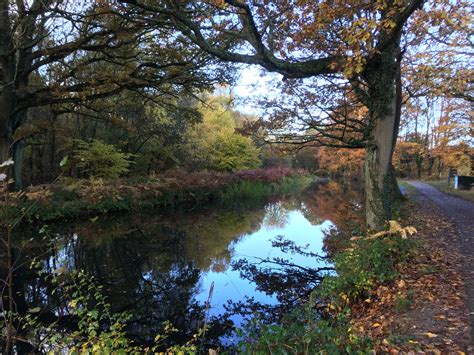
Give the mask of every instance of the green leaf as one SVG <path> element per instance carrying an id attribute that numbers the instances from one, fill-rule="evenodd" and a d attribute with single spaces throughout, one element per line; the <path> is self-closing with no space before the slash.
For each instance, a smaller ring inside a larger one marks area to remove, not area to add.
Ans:
<path id="1" fill-rule="evenodd" d="M 38 313 L 42 310 L 41 309 L 40 307 L 36 307 L 29 309 L 28 312 L 31 313 Z"/>
<path id="2" fill-rule="evenodd" d="M 60 164 L 60 168 L 61 167 L 65 166 L 68 161 L 68 157 L 67 155 L 61 160 Z"/>

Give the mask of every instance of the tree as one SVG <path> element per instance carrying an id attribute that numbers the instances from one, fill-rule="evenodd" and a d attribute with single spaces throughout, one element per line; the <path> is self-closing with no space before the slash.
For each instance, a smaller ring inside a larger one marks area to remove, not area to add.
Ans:
<path id="1" fill-rule="evenodd" d="M 338 149 L 326 147 L 320 147 L 315 151 L 318 158 L 319 165 L 319 169 L 334 174 L 348 175 L 350 174 L 354 175 L 360 172 L 363 166 L 365 157 L 364 156 L 364 151 L 359 149 L 338 148 Z"/>
<path id="2" fill-rule="evenodd" d="M 213 64 L 210 58 L 187 45 L 188 40 L 174 29 L 154 22 L 153 29 L 132 21 L 116 13 L 112 13 L 106 2 L 42 0 L 19 1 L 0 0 L 0 161 L 12 156 L 15 162 L 13 174 L 17 188 L 21 188 L 21 167 L 25 138 L 15 133 L 28 119 L 28 111 L 34 107 L 49 106 L 58 115 L 67 112 L 77 112 L 81 109 L 93 109 L 92 103 L 97 100 L 116 95 L 128 90 L 153 98 L 158 97 L 169 104 L 178 96 L 192 95 L 196 87 L 209 88 L 222 77 L 230 77 L 225 68 L 213 72 L 201 70 L 204 64 Z"/>
<path id="3" fill-rule="evenodd" d="M 394 157 L 395 165 L 402 176 L 411 173 L 411 165 L 414 161 L 417 169 L 417 178 L 421 178 L 422 170 L 422 166 L 426 151 L 423 145 L 419 143 L 415 142 L 399 142 L 396 147 Z"/>
<path id="4" fill-rule="evenodd" d="M 459 166 L 453 158 L 466 154 L 463 142 L 469 145 L 472 140 L 472 134 L 468 127 L 472 126 L 473 78 L 472 60 L 474 53 L 472 49 L 472 14 L 470 1 L 461 0 L 453 1 L 441 0 L 427 3 L 427 11 L 422 13 L 409 24 L 409 29 L 404 39 L 405 54 L 401 63 L 401 70 L 403 85 L 403 97 L 402 128 L 404 137 L 400 137 L 401 153 L 407 157 L 407 153 L 416 163 L 419 177 L 425 167 L 429 176 L 433 176 L 433 168 L 438 164 L 438 177 L 442 176 L 446 168 Z"/>
<path id="5" fill-rule="evenodd" d="M 286 79 L 298 79 L 335 76 L 340 80 L 345 78 L 358 100 L 368 107 L 366 140 L 364 144 L 366 155 L 365 167 L 367 219 L 368 226 L 375 229 L 382 228 L 386 219 L 391 217 L 391 191 L 393 187 L 391 160 L 398 126 L 397 117 L 396 83 L 398 62 L 400 57 L 400 40 L 404 26 L 416 10 L 421 8 L 425 0 L 381 1 L 366 2 L 356 1 L 346 1 L 335 4 L 328 1 L 309 2 L 305 1 L 283 1 L 276 3 L 237 0 L 184 2 L 162 1 L 154 3 L 138 0 L 126 0 L 132 11 L 139 11 L 149 24 L 153 24 L 164 16 L 203 50 L 225 61 L 260 65 L 267 70 L 279 73 Z"/>
<path id="6" fill-rule="evenodd" d="M 249 137 L 245 137 L 236 131 L 237 124 L 236 119 L 240 120 L 241 118 L 239 113 L 232 110 L 225 102 L 226 97 L 214 97 L 205 101 L 200 109 L 203 117 L 203 121 L 190 129 L 187 134 L 186 138 L 187 142 L 186 149 L 189 153 L 188 165 L 192 168 L 206 168 L 221 171 L 232 171 L 258 168 L 261 162 L 259 156 L 259 150 Z"/>

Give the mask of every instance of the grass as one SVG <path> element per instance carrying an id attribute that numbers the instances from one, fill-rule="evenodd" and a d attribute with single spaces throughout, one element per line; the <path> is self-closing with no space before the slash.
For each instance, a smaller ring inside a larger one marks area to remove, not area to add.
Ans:
<path id="1" fill-rule="evenodd" d="M 438 180 L 434 181 L 427 181 L 425 182 L 435 187 L 441 191 L 451 195 L 472 201 L 474 201 L 474 189 L 468 190 L 456 190 L 452 185 L 448 185 L 447 181 L 443 180 Z"/>
<path id="2" fill-rule="evenodd" d="M 408 193 L 412 192 L 416 190 L 416 188 L 404 181 L 400 181 L 399 179 L 398 184 L 403 194 L 407 194 L 404 192 L 408 192 Z"/>
<path id="3" fill-rule="evenodd" d="M 412 305 L 415 297 L 415 291 L 413 290 L 409 290 L 404 294 L 400 295 L 399 294 L 395 300 L 395 302 L 394 306 L 396 311 L 402 313 L 408 311 Z"/>

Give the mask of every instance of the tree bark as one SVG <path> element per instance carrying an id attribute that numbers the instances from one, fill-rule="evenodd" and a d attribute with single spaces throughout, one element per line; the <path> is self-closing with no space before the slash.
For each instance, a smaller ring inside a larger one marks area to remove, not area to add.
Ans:
<path id="1" fill-rule="evenodd" d="M 23 188 L 22 169 L 24 157 L 24 153 L 25 139 L 20 139 L 13 144 L 12 150 L 12 154 L 14 162 L 13 168 L 14 190 L 22 190 Z"/>
<path id="2" fill-rule="evenodd" d="M 405 198 L 401 191 L 397 181 L 395 173 L 395 169 L 393 165 L 392 157 L 395 150 L 398 137 L 401 119 L 402 109 L 402 102 L 403 98 L 402 91 L 401 63 L 403 54 L 398 47 L 396 63 L 395 92 L 395 97 L 396 101 L 395 106 L 395 114 L 394 131 L 392 141 L 391 163 L 390 163 L 392 172 L 390 175 L 392 182 L 392 199 L 395 201 L 401 201 L 405 200 Z"/>
<path id="3" fill-rule="evenodd" d="M 375 128 L 373 132 L 371 141 L 366 148 L 365 175 L 366 209 L 366 215 L 367 225 L 370 229 L 377 230 L 383 229 L 386 221 L 392 219 L 392 210 L 394 201 L 396 181 L 393 172 L 391 164 L 391 137 L 393 130 L 394 115 L 387 114 L 383 117 L 375 120 Z"/>
<path id="4" fill-rule="evenodd" d="M 4 112 L 1 114 L 0 127 L 0 164 L 11 158 L 13 158 L 11 152 L 13 141 L 13 137 L 9 123 L 8 117 L 8 113 Z M 13 167 L 9 166 L 5 170 L 1 171 L 6 173 L 8 179 L 13 178 Z"/>
<path id="5" fill-rule="evenodd" d="M 369 137 L 366 149 L 365 174 L 366 204 L 366 217 L 368 229 L 379 230 L 383 229 L 386 221 L 392 218 L 394 203 L 399 191 L 392 165 L 392 155 L 398 130 L 399 116 L 397 105 L 396 79 L 397 75 L 397 57 L 400 53 L 398 41 L 381 53 L 378 59 L 373 61 L 364 74 L 368 86 L 369 102 Z"/>

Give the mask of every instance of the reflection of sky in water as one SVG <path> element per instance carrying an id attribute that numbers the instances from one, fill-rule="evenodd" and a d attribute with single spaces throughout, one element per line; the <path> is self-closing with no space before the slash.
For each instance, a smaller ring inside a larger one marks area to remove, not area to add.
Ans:
<path id="1" fill-rule="evenodd" d="M 259 230 L 253 233 L 245 235 L 229 247 L 233 252 L 233 262 L 242 258 L 260 263 L 260 259 L 281 257 L 301 266 L 316 267 L 318 262 L 323 263 L 299 254 L 284 253 L 278 248 L 273 248 L 272 243 L 276 236 L 282 235 L 285 240 L 289 240 L 301 247 L 308 245 L 308 251 L 322 255 L 324 231 L 334 226 L 331 222 L 326 221 L 318 225 L 313 225 L 308 221 L 300 210 L 279 211 L 285 215 L 279 219 L 281 223 L 274 223 L 274 219 L 270 218 L 268 214 L 274 212 L 273 208 L 282 208 L 277 204 L 267 205 L 265 219 Z M 199 292 L 195 297 L 200 302 L 207 301 L 212 283 L 214 284 L 210 313 L 214 315 L 224 312 L 224 305 L 227 300 L 242 301 L 247 297 L 253 297 L 257 301 L 268 304 L 276 304 L 276 298 L 255 290 L 255 284 L 241 278 L 239 272 L 230 268 L 221 272 L 209 271 L 202 275 Z"/>

